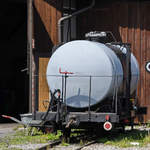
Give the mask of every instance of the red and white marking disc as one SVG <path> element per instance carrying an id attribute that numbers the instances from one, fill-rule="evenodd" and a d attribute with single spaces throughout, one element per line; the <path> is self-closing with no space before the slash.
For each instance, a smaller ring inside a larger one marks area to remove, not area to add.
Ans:
<path id="1" fill-rule="evenodd" d="M 108 122 L 105 122 L 103 126 L 106 131 L 110 131 L 112 128 L 112 124 L 111 123 L 107 121 Z"/>

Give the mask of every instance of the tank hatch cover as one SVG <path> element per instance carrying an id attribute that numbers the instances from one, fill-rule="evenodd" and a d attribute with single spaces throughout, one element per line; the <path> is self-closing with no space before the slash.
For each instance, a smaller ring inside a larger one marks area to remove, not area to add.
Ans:
<path id="1" fill-rule="evenodd" d="M 113 32 L 107 31 L 103 32 L 105 31 L 92 31 L 90 32 L 89 32 L 85 34 L 85 38 L 90 41 L 94 41 L 102 43 L 106 44 L 105 43 L 117 42 L 116 41 L 116 40 L 112 33 Z"/>

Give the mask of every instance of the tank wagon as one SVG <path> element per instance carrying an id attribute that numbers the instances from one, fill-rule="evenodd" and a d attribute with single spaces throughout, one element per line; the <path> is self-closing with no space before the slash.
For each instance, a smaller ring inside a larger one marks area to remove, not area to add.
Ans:
<path id="1" fill-rule="evenodd" d="M 72 128 L 87 129 L 93 128 L 97 130 L 103 127 L 106 131 L 110 131 L 114 127 L 122 127 L 123 130 L 125 125 L 133 125 L 133 121 L 137 110 L 136 103 L 137 105 L 136 97 L 136 93 L 139 76 L 139 68 L 135 56 L 131 53 L 130 44 L 124 43 L 115 42 L 115 38 L 114 40 L 111 32 L 99 32 L 95 31 L 86 34 L 86 40 L 77 40 L 62 44 L 56 48 L 54 48 L 54 52 L 49 62 L 47 67 L 47 71 L 46 75 L 51 95 L 51 99 L 49 104 L 49 108 L 46 113 L 44 112 L 37 112 L 36 119 L 39 120 L 42 118 L 49 127 L 54 130 L 61 129 L 65 135 L 69 135 Z"/>
<path id="2" fill-rule="evenodd" d="M 102 128 L 109 132 L 112 128 L 121 127 L 123 130 L 125 125 L 133 125 L 135 116 L 139 113 L 141 114 L 146 113 L 146 108 L 139 108 L 136 98 L 137 92 L 137 87 L 139 76 L 139 67 L 136 58 L 131 52 L 131 45 L 128 43 L 117 42 L 111 32 L 100 32 L 96 31 L 87 33 L 84 40 L 76 40 L 65 43 L 62 42 L 62 27 L 61 23 L 65 20 L 69 19 L 93 7 L 95 3 L 95 0 L 93 0 L 90 6 L 73 13 L 72 15 L 66 16 L 61 18 L 58 23 L 58 35 L 60 44 L 53 48 L 53 53 L 47 67 L 47 71 L 46 75 L 50 93 L 51 95 L 48 108 L 46 112 L 35 112 L 32 114 L 25 114 L 21 115 L 22 120 L 27 117 L 32 119 L 26 124 L 28 125 L 42 128 L 43 129 L 49 128 L 51 131 L 62 130 L 64 136 L 68 138 L 72 128 L 95 130 L 96 131 Z M 3 116 L 21 123 L 23 123 L 14 118 L 7 116 Z M 48 101 L 46 99 L 43 103 Z"/>
<path id="3" fill-rule="evenodd" d="M 50 103 L 46 112 L 36 112 L 33 114 L 21 114 L 22 122 L 12 117 L 3 115 L 3 117 L 8 118 L 25 125 L 40 128 L 45 131 L 47 129 L 53 132 L 58 130 L 62 130 L 64 136 L 67 140 L 70 136 L 71 129 L 77 128 L 78 129 L 85 129 L 98 132 L 102 129 L 109 131 L 113 128 L 121 127 L 123 131 L 126 124 L 133 127 L 135 115 L 145 113 L 145 108 L 138 107 L 136 96 L 139 77 L 139 67 L 136 58 L 131 52 L 131 45 L 128 43 L 117 42 L 111 32 L 101 32 L 93 31 L 95 32 L 90 32 L 85 35 L 86 40 L 76 40 L 61 44 L 53 48 L 53 53 L 47 67 L 47 71 L 46 76 L 51 96 L 49 101 L 44 101 L 43 104 L 46 102 Z"/>

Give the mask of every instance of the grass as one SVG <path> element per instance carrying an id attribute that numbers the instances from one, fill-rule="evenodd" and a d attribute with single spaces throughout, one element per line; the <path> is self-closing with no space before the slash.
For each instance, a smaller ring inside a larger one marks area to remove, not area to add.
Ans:
<path id="1" fill-rule="evenodd" d="M 131 143 L 134 142 L 138 144 L 138 146 L 142 147 L 145 146 L 150 143 L 150 134 L 149 136 L 147 131 L 132 130 L 134 131 L 128 131 L 125 133 L 111 133 L 107 134 L 104 138 L 101 138 L 97 141 L 99 142 L 107 145 L 111 145 L 121 147 L 130 147 L 135 146 Z"/>
<path id="2" fill-rule="evenodd" d="M 54 134 L 44 134 L 40 131 L 38 131 L 35 127 L 34 132 L 32 136 L 31 135 L 27 135 L 26 132 L 27 131 L 22 130 L 20 131 L 16 129 L 16 133 L 13 135 L 5 137 L 0 139 L 0 149 L 4 149 L 3 150 L 7 149 L 9 145 L 14 145 L 29 144 L 29 143 L 33 144 L 44 143 L 48 143 L 50 141 L 59 139 L 59 136 L 61 136 L 61 132 L 59 130 L 56 135 Z"/>
<path id="3" fill-rule="evenodd" d="M 146 144 L 150 144 L 150 136 L 147 131 L 141 131 L 137 129 L 136 129 L 132 131 L 126 131 L 125 133 L 111 132 L 105 134 L 105 136 L 98 139 L 98 142 L 101 143 L 108 145 L 110 145 L 122 147 L 130 147 L 135 146 L 130 143 L 135 142 L 139 144 L 138 146 L 142 147 L 148 145 Z M 50 141 L 60 139 L 58 138 L 62 135 L 61 131 L 58 131 L 56 135 L 54 134 L 44 134 L 40 131 L 39 131 L 35 128 L 32 136 L 25 133 L 27 132 L 23 130 L 19 131 L 20 130 L 16 129 L 16 133 L 12 136 L 8 136 L 4 138 L 0 139 L 0 149 L 7 150 L 7 149 L 9 145 L 13 145 L 30 144 L 28 143 L 34 144 L 43 143 L 47 143 Z M 62 141 L 62 146 L 68 146 L 69 144 Z M 80 145 L 82 145 L 84 141 L 80 141 Z M 78 134 L 77 133 L 73 133 L 74 136 Z M 14 149 L 12 150 L 17 150 L 15 149 Z"/>
<path id="4" fill-rule="evenodd" d="M 66 141 L 62 141 L 61 145 L 64 146 L 69 146 L 71 144 L 64 142 Z"/>

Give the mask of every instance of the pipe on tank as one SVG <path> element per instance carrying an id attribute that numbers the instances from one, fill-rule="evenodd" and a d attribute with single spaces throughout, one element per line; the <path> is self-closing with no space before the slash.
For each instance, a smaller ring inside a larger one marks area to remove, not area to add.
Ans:
<path id="1" fill-rule="evenodd" d="M 82 9 L 78 11 L 73 13 L 73 14 L 60 18 L 58 22 L 58 40 L 60 44 L 62 41 L 62 25 L 61 25 L 63 21 L 67 20 L 80 14 L 94 7 L 95 3 L 95 0 L 92 0 L 92 2 L 89 6 Z"/>

